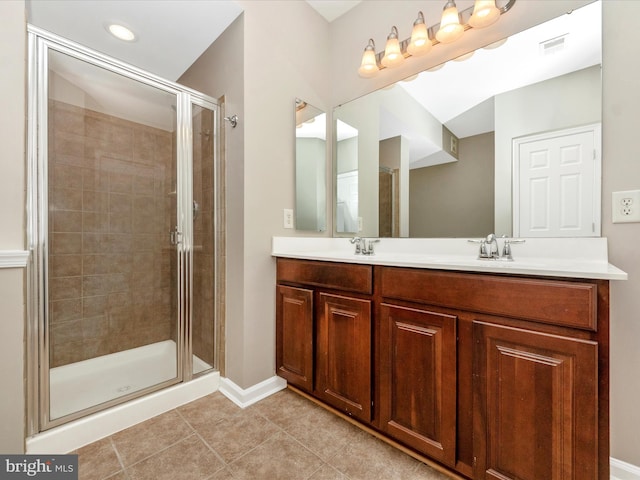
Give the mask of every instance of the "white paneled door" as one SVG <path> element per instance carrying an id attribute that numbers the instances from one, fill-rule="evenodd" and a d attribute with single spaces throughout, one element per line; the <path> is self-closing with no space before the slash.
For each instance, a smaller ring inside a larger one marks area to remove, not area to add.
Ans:
<path id="1" fill-rule="evenodd" d="M 596 124 L 513 139 L 513 170 L 514 176 L 513 187 L 514 236 L 527 237 L 577 237 L 600 236 L 600 187 L 601 183 L 600 124 Z"/>

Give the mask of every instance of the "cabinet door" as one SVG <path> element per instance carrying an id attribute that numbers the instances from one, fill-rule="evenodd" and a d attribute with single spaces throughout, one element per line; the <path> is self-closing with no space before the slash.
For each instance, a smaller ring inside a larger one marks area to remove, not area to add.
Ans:
<path id="1" fill-rule="evenodd" d="M 382 304 L 380 322 L 380 384 L 379 388 L 381 428 L 393 437 L 427 455 L 451 466 L 455 465 L 456 432 L 456 316 L 435 312 Z"/>
<path id="2" fill-rule="evenodd" d="M 371 420 L 371 301 L 354 298 L 321 293 L 318 302 L 317 325 L 317 376 L 316 391 L 318 396 L 343 412 L 368 422 Z"/>
<path id="3" fill-rule="evenodd" d="M 276 366 L 278 375 L 284 378 L 291 384 L 311 392 L 313 388 L 313 291 L 310 290 L 279 285 L 277 289 L 276 338 Z"/>
<path id="4" fill-rule="evenodd" d="M 475 321 L 474 326 L 474 448 L 476 456 L 474 478 L 498 480 L 516 479 L 521 480 L 567 480 L 571 479 L 594 480 L 598 477 L 597 358 L 597 343 Z"/>

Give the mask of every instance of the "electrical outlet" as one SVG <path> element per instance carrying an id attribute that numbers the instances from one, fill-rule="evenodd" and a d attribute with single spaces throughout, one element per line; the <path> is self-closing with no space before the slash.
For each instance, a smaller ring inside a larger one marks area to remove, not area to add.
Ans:
<path id="1" fill-rule="evenodd" d="M 627 223 L 640 222 L 640 190 L 634 190 L 630 191 L 621 191 L 612 193 L 612 217 L 613 223 Z"/>
<path id="2" fill-rule="evenodd" d="M 363 229 L 363 221 L 362 217 L 358 217 L 358 232 L 361 232 Z"/>
<path id="3" fill-rule="evenodd" d="M 284 209 L 283 212 L 283 225 L 285 229 L 293 229 L 294 227 L 293 214 L 293 209 Z"/>

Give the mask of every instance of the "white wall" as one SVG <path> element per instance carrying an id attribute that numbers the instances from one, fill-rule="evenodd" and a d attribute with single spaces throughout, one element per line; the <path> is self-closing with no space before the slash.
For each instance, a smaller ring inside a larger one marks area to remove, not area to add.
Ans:
<path id="1" fill-rule="evenodd" d="M 2 148 L 0 152 L 0 230 L 0 250 L 25 250 L 25 118 L 26 46 L 25 5 L 23 0 L 0 1 L 0 106 L 0 144 Z M 25 411 L 24 368 L 24 333 L 25 329 L 24 296 L 24 270 L 17 268 L 0 269 L 0 382 L 2 393 L 0 397 L 0 453 L 24 453 Z"/>

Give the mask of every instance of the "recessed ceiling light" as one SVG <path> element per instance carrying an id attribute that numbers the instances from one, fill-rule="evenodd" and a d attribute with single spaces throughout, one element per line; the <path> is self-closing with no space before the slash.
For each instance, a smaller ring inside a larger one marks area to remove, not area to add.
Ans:
<path id="1" fill-rule="evenodd" d="M 130 42 L 135 40 L 136 38 L 135 34 L 128 28 L 122 25 L 118 24 L 108 24 L 107 29 L 113 36 L 121 40 Z"/>

